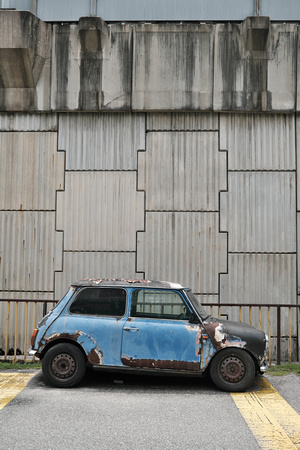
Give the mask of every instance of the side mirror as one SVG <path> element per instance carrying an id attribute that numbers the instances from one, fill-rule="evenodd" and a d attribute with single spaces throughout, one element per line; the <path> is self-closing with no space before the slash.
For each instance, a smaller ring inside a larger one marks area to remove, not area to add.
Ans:
<path id="1" fill-rule="evenodd" d="M 192 313 L 191 314 L 189 319 L 189 323 L 197 324 L 200 323 L 199 319 L 194 312 Z"/>

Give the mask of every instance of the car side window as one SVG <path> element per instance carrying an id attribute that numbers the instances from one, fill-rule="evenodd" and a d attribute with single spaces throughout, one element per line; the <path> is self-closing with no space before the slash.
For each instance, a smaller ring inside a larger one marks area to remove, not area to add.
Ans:
<path id="1" fill-rule="evenodd" d="M 131 317 L 155 318 L 177 320 L 189 320 L 191 313 L 179 293 L 173 291 L 161 290 L 136 289 L 132 294 L 131 313 L 130 312 Z"/>
<path id="2" fill-rule="evenodd" d="M 94 315 L 99 316 L 106 316 L 121 317 L 125 315 L 126 301 L 126 290 L 119 288 L 106 288 L 88 287 L 81 290 L 80 291 L 71 305 L 68 311 L 72 314 Z"/>

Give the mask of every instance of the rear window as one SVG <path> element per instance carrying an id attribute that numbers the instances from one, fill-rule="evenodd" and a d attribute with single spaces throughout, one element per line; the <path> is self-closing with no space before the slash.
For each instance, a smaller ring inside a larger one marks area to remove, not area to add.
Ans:
<path id="1" fill-rule="evenodd" d="M 108 288 L 88 287 L 80 290 L 75 299 L 70 306 L 69 311 L 72 314 L 92 315 L 99 316 L 106 316 L 121 317 L 125 315 L 126 301 L 126 292 L 124 289 L 116 288 Z"/>

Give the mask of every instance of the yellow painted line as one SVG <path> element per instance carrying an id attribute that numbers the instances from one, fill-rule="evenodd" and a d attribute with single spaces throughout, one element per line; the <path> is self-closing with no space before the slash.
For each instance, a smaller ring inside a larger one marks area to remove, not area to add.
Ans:
<path id="1" fill-rule="evenodd" d="M 35 374 L 31 373 L 0 373 L 0 411 L 14 398 L 24 389 L 29 381 Z"/>
<path id="2" fill-rule="evenodd" d="M 251 392 L 241 393 L 231 393 L 232 397 L 253 434 L 257 440 L 261 448 L 267 450 L 279 450 L 300 449 L 300 416 L 283 398 L 264 377 L 257 379 L 257 388 Z"/>

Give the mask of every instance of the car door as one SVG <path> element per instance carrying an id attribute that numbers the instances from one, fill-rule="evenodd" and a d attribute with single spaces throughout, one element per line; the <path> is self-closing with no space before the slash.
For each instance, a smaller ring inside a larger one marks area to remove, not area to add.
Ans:
<path id="1" fill-rule="evenodd" d="M 195 371 L 200 370 L 200 354 L 201 330 L 199 324 L 193 324 L 189 322 L 191 313 L 179 291 L 152 289 L 137 289 L 132 292 L 130 315 L 123 328 L 121 361 L 126 366 L 142 368 Z"/>
<path id="2" fill-rule="evenodd" d="M 96 365 L 117 366 L 121 366 L 120 357 L 120 352 L 122 340 L 123 327 L 126 320 L 125 316 L 126 312 L 127 297 L 127 293 L 125 289 L 116 287 L 87 287 L 82 289 L 75 297 L 70 306 L 66 317 L 60 317 L 61 323 L 56 324 L 62 333 L 68 334 L 68 336 L 76 336 L 77 342 L 81 344 L 87 353 L 89 353 L 90 348 L 97 348 L 97 355 L 101 355 L 99 361 L 88 357 L 89 361 Z"/>

